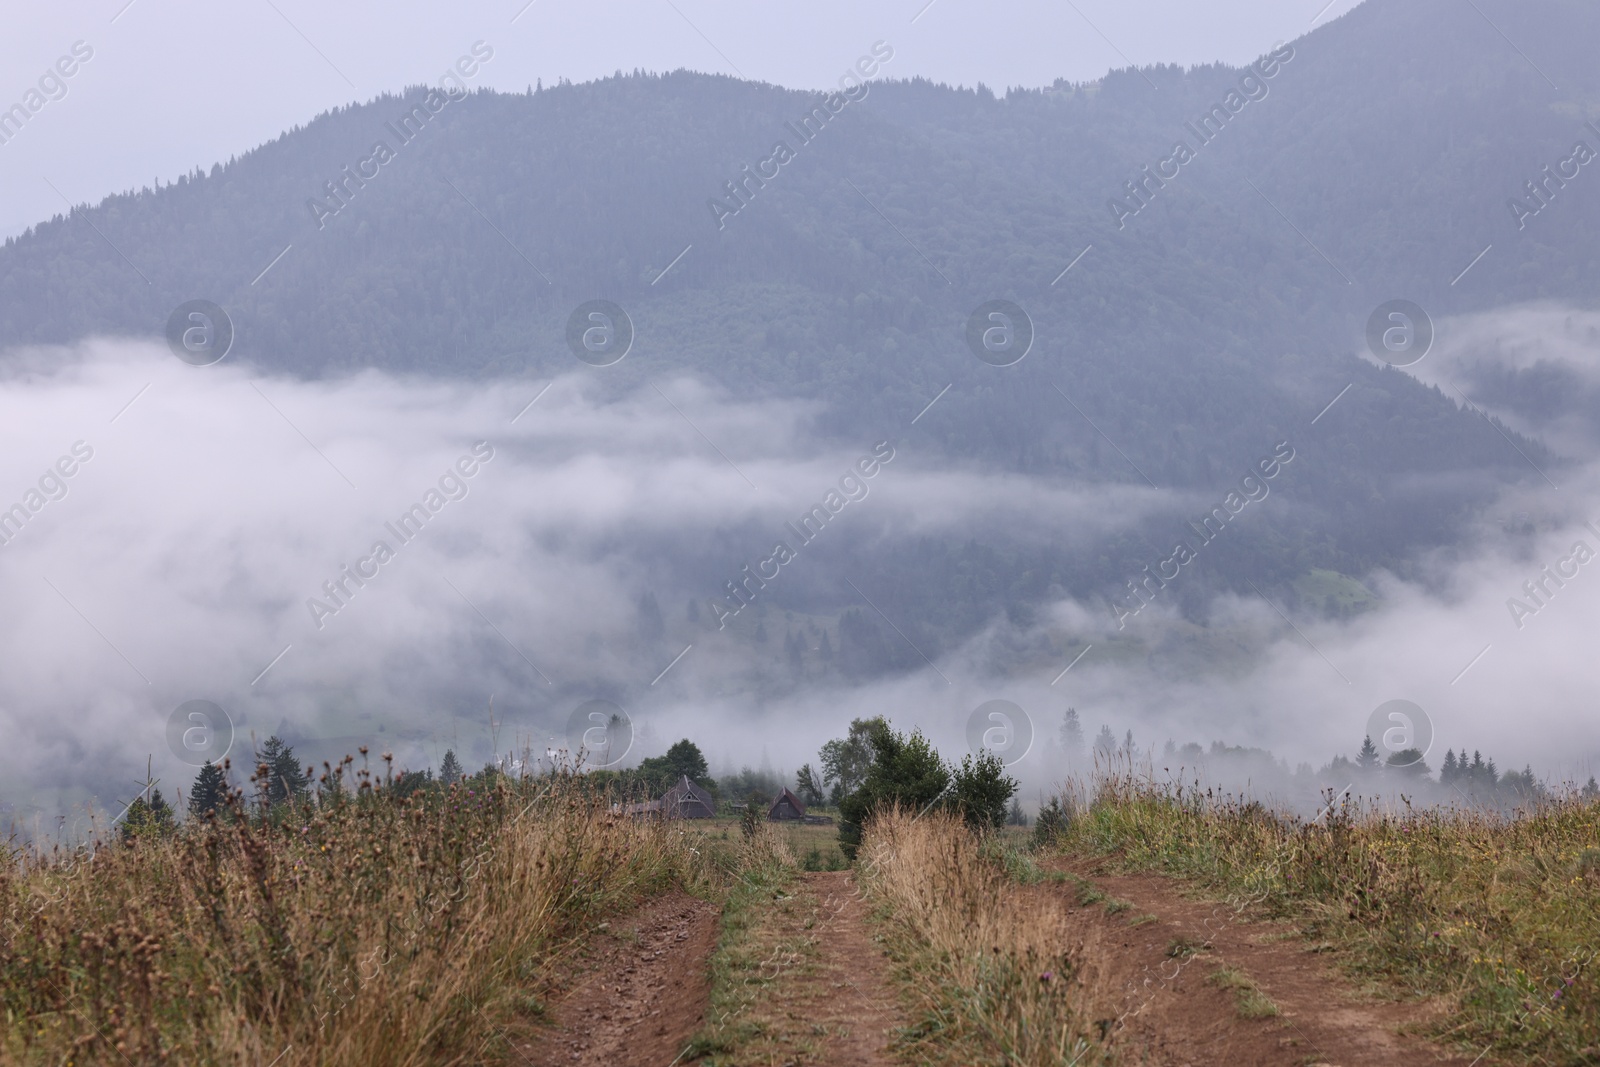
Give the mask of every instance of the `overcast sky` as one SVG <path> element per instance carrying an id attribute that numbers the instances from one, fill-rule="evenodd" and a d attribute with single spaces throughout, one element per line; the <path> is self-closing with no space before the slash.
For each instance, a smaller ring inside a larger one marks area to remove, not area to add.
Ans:
<path id="1" fill-rule="evenodd" d="M 495 50 L 473 84 L 519 91 L 537 79 L 585 81 L 620 70 L 693 68 L 797 87 L 827 86 L 880 39 L 895 49 L 886 77 L 922 76 L 968 86 L 981 81 L 997 89 L 1091 79 L 1127 64 L 1246 62 L 1280 39 L 1291 40 L 1357 6 L 1351 0 L 1237 0 L 1050 0 L 813 0 L 755 5 L 703 0 L 472 0 L 449 4 L 415 1 L 238 0 L 227 5 L 196 0 L 77 0 L 8 9 L 0 47 L 0 111 L 18 102 L 80 40 L 93 53 L 15 137 L 0 146 L 0 234 L 12 234 L 73 204 L 151 183 L 246 151 L 329 108 L 437 77 L 478 40 Z"/>

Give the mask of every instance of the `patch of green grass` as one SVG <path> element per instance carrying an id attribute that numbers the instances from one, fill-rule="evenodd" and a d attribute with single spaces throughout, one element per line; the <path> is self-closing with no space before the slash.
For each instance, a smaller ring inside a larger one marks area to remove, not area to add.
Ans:
<path id="1" fill-rule="evenodd" d="M 1225 966 L 1213 973 L 1207 980 L 1221 988 L 1235 992 L 1238 1013 L 1242 1018 L 1255 1019 L 1276 1017 L 1281 1014 L 1280 1009 L 1264 994 L 1256 983 L 1245 973 L 1235 968 Z"/>
<path id="2" fill-rule="evenodd" d="M 1171 940 L 1168 945 L 1166 953 L 1167 957 L 1176 959 L 1189 958 L 1210 947 L 1209 942 L 1203 943 L 1197 942 L 1189 938 L 1180 936 Z"/>

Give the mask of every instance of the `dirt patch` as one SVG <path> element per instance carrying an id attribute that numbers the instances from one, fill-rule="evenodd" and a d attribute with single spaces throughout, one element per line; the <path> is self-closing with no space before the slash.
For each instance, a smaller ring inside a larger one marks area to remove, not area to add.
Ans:
<path id="1" fill-rule="evenodd" d="M 1227 1063 L 1231 1067 L 1279 1065 L 1349 1067 L 1489 1066 L 1494 1060 L 1460 1056 L 1403 1030 L 1432 1021 L 1443 1009 L 1439 1003 L 1386 1001 L 1363 996 L 1288 924 L 1245 919 L 1227 905 L 1197 901 L 1181 895 L 1178 884 L 1158 875 L 1104 875 L 1079 860 L 1062 867 L 1084 879 L 1105 898 L 1085 902 L 1082 888 L 1066 882 L 1049 889 L 1067 896 L 1074 922 L 1100 933 L 1107 957 L 1097 962 L 1101 991 L 1121 1003 L 1103 1024 L 1116 1046 L 1139 1057 L 1135 1062 L 1173 1066 Z"/>
<path id="2" fill-rule="evenodd" d="M 726 946 L 707 1042 L 716 1049 L 715 1062 L 728 1067 L 756 1067 L 813 1065 L 883 1067 L 897 1062 L 888 1051 L 896 1028 L 905 1024 L 889 975 L 885 950 L 874 940 L 853 871 L 797 873 L 782 890 L 744 905 Z"/>
<path id="3" fill-rule="evenodd" d="M 814 961 L 785 986 L 786 1013 L 792 1021 L 823 1032 L 818 1035 L 817 1064 L 877 1066 L 896 1063 L 888 1049 L 896 1029 L 905 1025 L 902 1012 L 888 977 L 888 961 L 884 948 L 873 939 L 866 921 L 867 909 L 851 871 L 807 873 L 801 881 L 817 901 L 817 921 L 814 930 L 818 952 Z"/>
<path id="4" fill-rule="evenodd" d="M 516 1041 L 517 1060 L 533 1067 L 589 1067 L 662 1067 L 678 1061 L 703 1023 L 709 999 L 708 961 L 717 938 L 717 907 L 683 893 L 671 893 L 648 901 L 635 913 L 613 921 L 589 944 L 587 957 L 550 1013 L 555 1024 Z"/>

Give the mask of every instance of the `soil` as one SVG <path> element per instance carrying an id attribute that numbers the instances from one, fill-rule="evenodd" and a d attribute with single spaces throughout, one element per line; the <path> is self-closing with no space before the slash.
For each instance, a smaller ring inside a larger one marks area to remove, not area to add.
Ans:
<path id="1" fill-rule="evenodd" d="M 671 893 L 645 902 L 637 912 L 613 921 L 587 945 L 588 956 L 550 1013 L 555 1025 L 516 1039 L 514 1061 L 533 1067 L 664 1067 L 681 1062 L 692 1038 L 704 1023 L 710 992 L 708 962 L 718 938 L 717 906 L 682 893 Z"/>
<path id="2" fill-rule="evenodd" d="M 805 894 L 815 900 L 813 935 L 816 954 L 783 983 L 782 1002 L 785 1021 L 815 1035 L 809 1043 L 816 1052 L 791 1059 L 797 1067 L 806 1063 L 887 1067 L 897 1062 L 888 1050 L 895 1029 L 904 1025 L 903 1015 L 889 979 L 887 953 L 873 938 L 866 920 L 867 909 L 851 871 L 805 873 L 800 879 Z"/>
<path id="3" fill-rule="evenodd" d="M 1097 984 L 1116 1014 L 1103 1023 L 1126 1062 L 1173 1067 L 1225 1064 L 1231 1067 L 1278 1065 L 1344 1067 L 1490 1067 L 1492 1058 L 1463 1057 L 1410 1032 L 1438 1018 L 1446 1007 L 1435 1001 L 1384 1000 L 1358 993 L 1349 979 L 1335 971 L 1326 952 L 1319 952 L 1289 924 L 1250 920 L 1227 905 L 1193 900 L 1179 892 L 1181 883 L 1155 874 L 1106 875 L 1082 860 L 1062 864 L 1110 898 L 1132 906 L 1110 914 L 1106 901 L 1080 905 L 1080 890 L 1070 883 L 1049 887 L 1066 898 L 1073 923 L 1084 933 L 1094 932 L 1105 953 L 1094 962 L 1101 976 Z M 1218 982 L 1218 971 L 1243 973 L 1279 1013 L 1247 1018 L 1238 992 Z"/>

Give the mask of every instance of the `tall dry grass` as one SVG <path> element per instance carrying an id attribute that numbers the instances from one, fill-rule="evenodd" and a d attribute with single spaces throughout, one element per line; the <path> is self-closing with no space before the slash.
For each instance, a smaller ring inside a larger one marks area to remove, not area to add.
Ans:
<path id="1" fill-rule="evenodd" d="M 1241 905 L 1252 905 L 1298 919 L 1309 936 L 1338 942 L 1361 974 L 1387 979 L 1402 990 L 1442 996 L 1456 1008 L 1435 1033 L 1478 1050 L 1492 1048 L 1549 1063 L 1596 1062 L 1600 1051 L 1600 803 L 1577 796 L 1558 798 L 1509 815 L 1465 809 L 1386 809 L 1345 798 L 1310 821 L 1246 801 L 1168 787 L 1124 773 L 1100 778 L 1092 804 L 1057 840 L 1066 850 L 1117 856 L 1126 867 L 1160 870 L 1208 884 Z"/>
<path id="2" fill-rule="evenodd" d="M 170 837 L 38 855 L 13 848 L 0 863 L 0 1064 L 87 1064 L 412 1065 L 492 1061 L 506 1048 L 508 1027 L 539 1009 L 535 997 L 552 964 L 605 913 L 641 893 L 698 877 L 698 862 L 675 827 L 617 817 L 572 778 L 504 779 L 401 797 L 368 784 L 262 818 L 244 813 L 187 827 Z"/>
<path id="3" fill-rule="evenodd" d="M 1086 963 L 1092 952 L 1081 944 L 1073 946 L 1058 896 L 1017 883 L 985 850 L 984 843 L 955 816 L 940 812 L 918 818 L 902 810 L 879 814 L 868 826 L 859 861 L 861 884 L 886 918 L 889 947 L 922 1009 L 912 1040 L 918 1061 L 955 1064 L 1003 1064 L 1030 1067 L 1091 1067 L 1108 1061 L 1108 1053 L 1099 1045 L 1090 1006 L 1102 996 Z"/>

